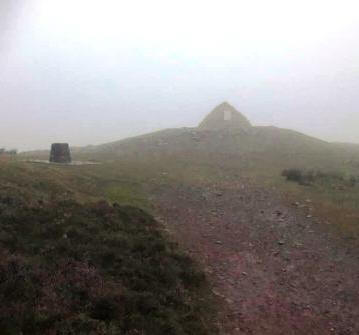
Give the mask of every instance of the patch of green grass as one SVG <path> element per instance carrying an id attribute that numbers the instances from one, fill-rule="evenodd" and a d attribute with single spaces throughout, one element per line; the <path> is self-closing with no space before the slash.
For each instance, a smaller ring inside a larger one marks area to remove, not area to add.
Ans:
<path id="1" fill-rule="evenodd" d="M 130 185 L 123 183 L 121 184 L 117 183 L 117 185 L 111 185 L 106 188 L 105 193 L 105 198 L 112 202 L 117 203 L 124 205 L 130 205 L 145 209 L 150 208 L 148 201 L 143 197 L 145 196 L 140 196 L 140 192 L 137 190 L 136 185 L 130 184 Z"/>

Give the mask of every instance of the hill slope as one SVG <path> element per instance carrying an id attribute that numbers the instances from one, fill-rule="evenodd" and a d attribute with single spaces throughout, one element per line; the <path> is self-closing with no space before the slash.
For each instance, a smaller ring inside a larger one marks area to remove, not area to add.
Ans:
<path id="1" fill-rule="evenodd" d="M 204 130 L 193 128 L 169 129 L 132 138 L 74 151 L 73 155 L 77 159 L 88 159 L 105 161 L 122 159 L 126 157 L 141 158 L 158 158 L 173 155 L 186 161 L 201 158 L 205 161 L 214 164 L 229 160 L 237 167 L 252 169 L 255 164 L 259 169 L 264 165 L 271 167 L 278 173 L 282 169 L 292 167 L 320 168 L 329 169 L 354 169 L 350 164 L 344 165 L 348 161 L 359 161 L 359 154 L 353 149 L 344 150 L 337 146 L 291 130 L 272 127 L 251 127 L 250 130 L 235 132 Z"/>
<path id="2" fill-rule="evenodd" d="M 0 162 L 0 296 L 2 303 L 0 318 L 1 334 L 142 334 L 155 335 L 206 334 L 216 333 L 209 306 L 211 299 L 203 272 L 165 234 L 161 224 L 143 210 L 125 203 L 137 203 L 141 197 L 136 190 L 136 180 L 110 173 L 112 167 L 95 166 L 79 167 L 30 164 L 22 162 Z M 117 201 L 111 205 L 107 200 Z"/>
<path id="3" fill-rule="evenodd" d="M 277 175 L 283 169 L 293 167 L 312 169 L 339 170 L 348 173 L 356 173 L 359 165 L 359 154 L 358 145 L 348 144 L 329 143 L 292 130 L 268 126 L 257 127 L 251 125 L 249 121 L 232 106 L 224 102 L 207 115 L 197 128 L 186 128 L 166 129 L 152 133 L 100 145 L 72 148 L 73 159 L 78 160 L 113 161 L 130 158 L 143 160 L 148 159 L 162 159 L 166 161 L 168 157 L 174 157 L 183 161 L 202 161 L 214 165 L 222 165 L 227 161 L 228 165 L 242 170 L 251 171 L 255 168 L 257 174 Z M 23 153 L 23 157 L 32 157 L 44 159 L 48 159 L 49 151 Z M 263 167 L 267 168 L 261 171 Z"/>
<path id="4" fill-rule="evenodd" d="M 269 127 L 234 127 L 215 129 L 208 127 L 171 129 L 111 143 L 72 150 L 74 159 L 99 159 L 103 164 L 88 166 L 65 166 L 15 164 L 18 169 L 7 169 L 8 177 L 4 187 L 13 188 L 29 198 L 32 193 L 50 200 L 55 197 L 56 203 L 71 196 L 84 203 L 93 198 L 105 198 L 111 201 L 149 207 L 172 237 L 205 267 L 213 293 L 220 297 L 223 305 L 220 321 L 223 334 L 321 334 L 325 333 L 354 334 L 359 330 L 355 275 L 359 271 L 356 260 L 357 250 L 359 189 L 358 185 L 334 184 L 343 180 L 333 175 L 310 186 L 285 182 L 279 173 L 286 167 L 325 169 L 357 174 L 359 157 L 355 146 L 328 143 L 291 130 Z M 93 207 L 85 204 L 80 211 L 92 224 Z M 42 220 L 43 209 L 37 208 L 41 215 L 31 222 L 31 226 Z M 105 248 L 94 236 L 90 243 L 99 244 L 100 252 Z M 65 220 L 65 228 L 73 229 L 72 220 Z M 220 110 L 218 122 L 224 121 L 224 110 Z M 27 208 L 20 221 L 30 216 Z M 119 210 L 106 205 L 108 213 Z M 192 313 L 187 321 L 199 320 Z M 179 329 L 179 334 L 192 332 Z M 103 226 L 103 217 L 96 222 Z M 157 271 L 161 273 L 162 261 Z"/>

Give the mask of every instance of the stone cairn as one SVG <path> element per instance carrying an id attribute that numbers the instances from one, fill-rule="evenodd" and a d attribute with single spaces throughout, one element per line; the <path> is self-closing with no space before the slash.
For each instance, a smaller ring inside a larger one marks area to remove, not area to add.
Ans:
<path id="1" fill-rule="evenodd" d="M 58 163 L 67 164 L 71 163 L 71 155 L 69 145 L 68 143 L 53 143 L 51 147 L 50 158 L 50 162 L 53 163 Z"/>
<path id="2" fill-rule="evenodd" d="M 226 102 L 224 102 L 216 107 L 212 112 L 208 114 L 205 118 L 200 124 L 198 128 L 199 130 L 220 131 L 243 131 L 248 132 L 252 127 L 252 126 L 248 119 L 234 108 L 233 106 Z"/>

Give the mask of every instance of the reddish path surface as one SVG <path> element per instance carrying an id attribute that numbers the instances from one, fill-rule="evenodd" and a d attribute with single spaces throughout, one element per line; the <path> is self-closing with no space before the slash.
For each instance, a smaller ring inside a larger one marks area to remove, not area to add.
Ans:
<path id="1" fill-rule="evenodd" d="M 327 225 L 318 222 L 316 218 L 308 217 L 310 206 L 309 202 L 302 206 L 287 205 L 273 192 L 264 190 L 251 186 L 238 184 L 225 187 L 197 188 L 180 187 L 172 188 L 167 187 L 156 191 L 155 201 L 159 215 L 168 229 L 187 250 L 204 265 L 215 294 L 223 300 L 224 306 L 220 321 L 222 334 L 288 335 L 293 334 L 336 334 L 340 335 L 359 334 L 359 250 L 353 243 L 331 233 Z"/>

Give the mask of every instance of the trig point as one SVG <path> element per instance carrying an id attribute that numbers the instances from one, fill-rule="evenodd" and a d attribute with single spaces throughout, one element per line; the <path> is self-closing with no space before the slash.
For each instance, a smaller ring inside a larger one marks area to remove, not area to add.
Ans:
<path id="1" fill-rule="evenodd" d="M 67 164 L 71 163 L 71 155 L 69 145 L 68 143 L 53 143 L 51 147 L 50 158 L 50 162 L 53 163 L 58 163 Z"/>

